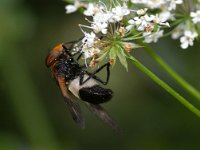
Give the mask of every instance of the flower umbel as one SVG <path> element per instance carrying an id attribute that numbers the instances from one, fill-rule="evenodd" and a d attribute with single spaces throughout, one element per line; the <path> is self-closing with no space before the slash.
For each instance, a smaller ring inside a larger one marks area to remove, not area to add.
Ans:
<path id="1" fill-rule="evenodd" d="M 177 39 L 180 38 L 181 48 L 185 49 L 193 45 L 193 41 L 198 37 L 197 31 L 199 27 L 198 23 L 200 22 L 200 10 L 194 10 L 200 7 L 191 7 L 194 9 L 187 15 L 191 17 L 185 17 L 182 15 L 176 15 L 181 12 L 176 10 L 184 4 L 185 5 L 183 0 L 139 0 L 131 0 L 128 6 L 128 1 L 117 1 L 109 2 L 108 5 L 102 2 L 95 3 L 84 1 L 75 0 L 73 4 L 70 4 L 66 6 L 67 13 L 73 12 L 82 6 L 85 10 L 83 12 L 89 24 L 85 25 L 79 25 L 84 35 L 82 49 L 83 54 L 84 52 L 85 59 L 91 59 L 103 56 L 108 55 L 110 59 L 115 59 L 117 58 L 112 56 L 119 56 L 118 50 L 119 48 L 123 50 L 125 55 L 125 59 L 127 50 L 123 46 L 123 42 L 136 43 L 133 41 L 141 39 L 145 43 L 155 43 L 166 34 L 168 34 L 166 29 L 171 27 L 172 29 L 171 34 L 173 39 Z M 114 51 L 111 49 L 117 49 L 113 52 L 117 53 L 110 55 L 110 51 Z M 90 29 L 92 33 L 86 33 L 85 30 Z M 142 9 L 137 9 L 137 4 Z M 101 47 L 98 45 L 105 45 L 106 42 L 106 46 Z M 133 49 L 138 48 L 139 47 L 133 47 Z M 189 25 L 194 22 L 194 25 Z M 155 9 L 157 11 L 151 11 Z"/>
<path id="2" fill-rule="evenodd" d="M 108 6 L 102 2 L 96 3 L 88 3 L 79 1 L 75 1 L 74 5 L 68 5 L 67 8 L 74 6 L 75 8 L 70 11 L 72 12 L 77 8 L 82 6 L 86 9 L 82 13 L 87 17 L 89 16 L 90 18 L 86 18 L 89 24 L 87 25 L 79 25 L 84 35 L 82 47 L 82 52 L 84 53 L 85 59 L 91 58 L 91 60 L 98 57 L 102 58 L 101 56 L 109 55 L 109 59 L 110 57 L 115 63 L 116 57 L 119 57 L 120 62 L 126 64 L 121 64 L 127 67 L 125 59 L 126 59 L 127 52 L 130 52 L 130 46 L 127 51 L 127 45 L 123 43 L 126 42 L 132 43 L 131 50 L 136 48 L 141 47 L 132 40 L 137 39 L 141 39 L 148 43 L 152 42 L 156 42 L 163 34 L 163 30 L 160 29 L 164 27 L 169 27 L 169 23 L 165 20 L 161 19 L 158 14 L 149 14 L 147 8 L 139 9 L 134 9 L 128 6 L 128 4 L 125 0 L 125 2 L 118 1 L 118 3 L 113 3 Z M 92 30 L 91 33 L 86 33 L 86 29 Z M 134 31 L 137 34 L 130 34 Z M 105 45 L 102 47 L 98 45 Z M 150 38 L 154 38 L 151 41 Z M 126 47 L 123 46 L 126 45 Z"/>
<path id="3" fill-rule="evenodd" d="M 178 93 L 141 64 L 138 60 L 133 57 L 132 52 L 137 48 L 144 48 L 153 59 L 179 84 L 192 95 L 200 101 L 200 92 L 194 88 L 188 83 L 185 81 L 174 71 L 157 55 L 149 48 L 147 43 L 154 43 L 158 42 L 160 38 L 171 35 L 172 39 L 178 39 L 180 42 L 180 46 L 182 49 L 186 49 L 190 46 L 194 46 L 194 41 L 199 37 L 200 31 L 200 1 L 178 0 L 123 0 L 105 1 L 104 4 L 101 0 L 98 2 L 92 2 L 88 0 L 83 1 L 75 0 L 73 3 L 66 6 L 66 13 L 73 13 L 81 7 L 84 9 L 83 13 L 86 17 L 87 25 L 79 24 L 80 28 L 83 33 L 84 37 L 79 48 L 84 55 L 85 62 L 89 62 L 89 67 L 95 67 L 101 61 L 105 59 L 112 65 L 116 63 L 117 58 L 124 67 L 128 70 L 127 59 L 128 59 L 153 80 L 178 100 L 190 110 L 197 115 L 200 116 L 200 111 Z"/>

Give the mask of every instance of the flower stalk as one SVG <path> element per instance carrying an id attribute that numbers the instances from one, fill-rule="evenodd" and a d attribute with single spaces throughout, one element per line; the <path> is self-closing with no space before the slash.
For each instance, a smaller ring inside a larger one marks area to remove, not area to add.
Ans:
<path id="1" fill-rule="evenodd" d="M 170 94 L 174 97 L 188 109 L 199 117 L 200 117 L 200 110 L 193 105 L 186 99 L 178 93 L 172 88 L 158 77 L 152 72 L 148 69 L 134 57 L 129 55 L 127 58 L 139 69 L 144 73 L 156 83 L 160 86 Z"/>
<path id="2" fill-rule="evenodd" d="M 156 63 L 169 75 L 186 91 L 196 98 L 199 102 L 200 100 L 200 92 L 186 81 L 175 71 L 159 56 L 155 53 L 151 47 L 146 44 L 145 45 L 143 48 Z"/>

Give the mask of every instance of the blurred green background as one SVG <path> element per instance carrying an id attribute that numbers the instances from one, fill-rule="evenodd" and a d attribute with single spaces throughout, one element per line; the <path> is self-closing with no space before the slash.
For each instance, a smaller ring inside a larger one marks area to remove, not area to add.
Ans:
<path id="1" fill-rule="evenodd" d="M 44 64 L 45 58 L 49 50 L 58 43 L 77 39 L 82 36 L 77 24 L 84 22 L 84 18 L 78 12 L 71 15 L 65 15 L 65 3 L 60 0 L 0 0 L 0 107 L 0 150 L 95 150 L 108 150 L 112 149 L 139 150 L 200 150 L 200 144 L 199 140 L 200 130 L 200 119 L 195 116 L 162 89 L 154 83 L 143 74 L 133 65 L 129 63 L 129 72 L 126 72 L 124 68 L 118 64 L 111 71 L 111 79 L 108 87 L 114 90 L 114 98 L 108 103 L 103 105 L 123 129 L 123 135 L 119 135 L 98 119 L 83 106 L 83 110 L 86 120 L 86 129 L 82 130 L 73 122 L 57 86 L 51 77 L 50 72 Z M 162 57 L 178 72 L 187 80 L 198 89 L 200 89 L 200 60 L 199 62 L 200 53 L 199 48 L 200 44 L 196 42 L 194 47 L 187 50 L 180 50 L 178 41 L 174 41 L 166 39 L 153 46 L 158 54 Z M 184 95 L 194 102 L 193 98 L 188 95 L 179 87 L 147 56 L 143 50 L 136 50 L 134 55 L 163 79 Z"/>

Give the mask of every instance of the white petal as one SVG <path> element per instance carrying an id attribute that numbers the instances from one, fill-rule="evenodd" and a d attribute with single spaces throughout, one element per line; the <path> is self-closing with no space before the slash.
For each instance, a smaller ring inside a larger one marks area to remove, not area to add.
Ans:
<path id="1" fill-rule="evenodd" d="M 127 27 L 126 25 L 126 30 L 130 31 L 133 27 L 133 25 L 128 25 Z"/>
<path id="2" fill-rule="evenodd" d="M 66 11 L 67 14 L 75 12 L 78 8 L 74 5 L 68 5 L 65 7 Z"/>
<path id="3" fill-rule="evenodd" d="M 132 19 L 131 18 L 128 22 L 129 24 L 134 25 L 135 23 L 136 22 Z"/>
<path id="4" fill-rule="evenodd" d="M 184 49 L 188 48 L 189 44 L 186 42 L 181 44 L 181 48 Z"/>

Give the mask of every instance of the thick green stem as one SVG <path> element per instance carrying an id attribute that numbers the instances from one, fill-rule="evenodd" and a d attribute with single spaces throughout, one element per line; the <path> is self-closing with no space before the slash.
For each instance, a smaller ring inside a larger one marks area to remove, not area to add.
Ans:
<path id="1" fill-rule="evenodd" d="M 144 73 L 160 86 L 170 94 L 174 97 L 187 108 L 192 112 L 198 116 L 199 118 L 200 116 L 200 110 L 198 109 L 187 100 L 183 97 L 167 84 L 159 78 L 153 73 L 142 64 L 136 59 L 132 56 L 128 56 L 128 57 L 132 63 L 136 65 L 136 67 L 137 67 Z"/>
<path id="2" fill-rule="evenodd" d="M 192 86 L 187 82 L 179 75 L 170 67 L 169 66 L 166 62 L 151 49 L 148 45 L 144 45 L 144 48 L 149 55 L 157 62 L 160 66 L 161 67 L 178 83 L 180 85 L 189 93 L 199 100 L 200 102 L 200 92 Z"/>

